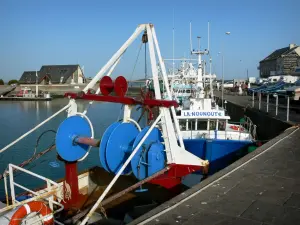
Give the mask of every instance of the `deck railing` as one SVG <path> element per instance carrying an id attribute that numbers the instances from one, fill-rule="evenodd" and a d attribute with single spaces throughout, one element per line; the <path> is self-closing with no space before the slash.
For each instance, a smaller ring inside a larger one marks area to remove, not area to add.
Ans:
<path id="1" fill-rule="evenodd" d="M 31 201 L 38 200 L 43 200 L 47 202 L 54 215 L 55 214 L 63 210 L 64 206 L 58 202 L 54 200 L 54 195 L 58 199 L 62 200 L 64 198 L 60 196 L 61 190 L 61 185 L 49 179 L 42 176 L 20 167 L 9 163 L 8 169 L 8 173 L 7 171 L 4 175 L 4 182 L 6 198 L 6 202 L 7 206 L 1 209 L 0 210 L 0 214 L 6 211 L 11 210 L 19 206 L 21 206 Z M 14 181 L 14 171 L 18 170 L 26 174 L 27 174 L 44 181 L 46 184 L 46 188 L 39 191 L 34 191 Z M 28 199 L 21 201 L 16 200 L 15 187 L 19 188 L 32 195 L 32 197 Z M 9 177 L 9 184 L 11 195 L 10 194 L 11 200 L 11 204 L 9 204 L 9 200 L 8 187 L 7 177 Z M 58 224 L 63 224 L 58 221 L 54 220 Z M 54 211 L 54 205 L 58 206 Z M 37 219 L 42 220 L 43 218 Z"/>
<path id="2" fill-rule="evenodd" d="M 219 120 L 214 120 L 212 121 L 216 122 L 215 129 L 210 129 L 210 122 L 212 122 L 209 118 L 207 121 L 207 129 L 198 129 L 197 125 L 198 119 L 179 119 L 182 120 L 185 124 L 185 130 L 181 129 L 181 131 L 186 131 L 190 132 L 190 139 L 192 139 L 194 134 L 200 131 L 206 131 L 200 135 L 204 138 L 208 135 L 210 139 L 212 133 L 213 131 L 216 137 L 214 138 L 217 139 L 219 135 L 224 135 L 224 139 L 228 139 L 226 138 L 231 135 L 228 134 L 229 131 L 226 129 L 226 125 L 225 129 L 220 129 L 219 124 L 219 122 L 225 122 L 225 121 Z M 239 140 L 241 140 L 241 135 L 242 133 L 247 134 L 249 134 L 248 138 L 246 139 L 251 140 L 255 140 L 257 136 L 256 130 L 256 126 L 249 117 L 245 116 L 244 117 L 244 122 L 231 122 L 230 120 L 230 124 L 236 125 L 240 127 L 240 129 L 236 130 L 230 130 L 230 133 L 239 133 Z M 226 124 L 229 122 L 227 121 L 226 120 Z"/>

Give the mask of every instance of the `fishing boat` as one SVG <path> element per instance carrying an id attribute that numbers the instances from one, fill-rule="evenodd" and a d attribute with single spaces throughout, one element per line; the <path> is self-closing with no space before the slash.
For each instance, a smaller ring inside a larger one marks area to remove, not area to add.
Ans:
<path id="1" fill-rule="evenodd" d="M 104 66 L 85 88 L 81 92 L 66 93 L 64 97 L 69 98 L 69 103 L 57 112 L 5 147 L 0 150 L 0 154 L 61 113 L 66 113 L 66 118 L 59 126 L 56 132 L 55 144 L 42 152 L 39 157 L 53 149 L 57 150 L 57 159 L 64 163 L 65 169 L 65 178 L 55 181 L 24 168 L 29 163 L 39 156 L 30 159 L 20 165 L 8 164 L 8 169 L 3 174 L 5 194 L 0 210 L 0 219 L 1 225 L 38 224 L 50 225 L 55 224 L 92 224 L 109 219 L 125 220 L 124 215 L 128 216 L 134 207 L 130 207 L 130 203 L 145 208 L 138 213 L 131 213 L 132 218 L 139 216 L 156 205 L 173 196 L 177 187 L 181 185 L 183 179 L 190 174 L 199 171 L 203 174 L 207 174 L 211 164 L 206 155 L 202 158 L 200 152 L 207 152 L 208 147 L 204 148 L 199 145 L 198 139 L 192 139 L 196 144 L 184 140 L 175 110 L 179 105 L 172 97 L 164 63 L 161 54 L 153 24 L 140 24 L 129 38 Z M 140 97 L 135 98 L 127 96 L 128 83 L 123 76 L 119 76 L 113 81 L 110 76 L 129 46 L 142 34 L 142 41 L 149 46 L 150 58 L 154 89 L 154 95 L 142 92 Z M 79 99 L 89 101 L 89 106 L 95 102 L 109 102 L 123 105 L 123 118 L 109 126 L 100 139 L 95 138 L 93 125 L 87 115 L 89 107 L 79 113 L 76 101 Z M 87 171 L 78 173 L 77 168 L 78 162 L 84 162 L 93 150 L 97 149 L 101 165 L 95 165 Z M 16 171 L 26 174 L 29 182 L 30 178 L 40 179 L 45 185 L 33 189 L 16 181 L 15 175 Z M 149 113 L 147 117 L 148 122 L 145 127 L 132 118 L 132 111 L 138 106 Z M 157 66 L 159 62 L 167 98 L 162 99 Z M 99 87 L 96 91 L 92 89 L 99 80 Z M 161 192 L 161 198 L 155 195 Z M 221 146 L 218 151 L 224 151 Z"/>
<path id="2" fill-rule="evenodd" d="M 197 59 L 191 59 L 183 61 L 180 68 L 177 73 L 169 75 L 172 96 L 180 104 L 177 109 L 176 118 L 179 122 L 180 129 L 186 149 L 196 155 L 204 159 L 209 160 L 210 164 L 210 169 L 209 173 L 212 174 L 228 165 L 232 159 L 236 159 L 236 156 L 247 153 L 248 150 L 255 148 L 256 144 L 256 126 L 249 117 L 245 116 L 238 122 L 232 122 L 230 116 L 226 114 L 226 110 L 215 103 L 213 89 L 213 82 L 216 78 L 216 74 L 212 74 L 211 67 L 212 60 L 209 58 L 210 70 L 208 74 L 205 71 L 205 62 L 202 57 L 209 54 L 209 47 L 203 51 L 200 48 L 200 38 L 198 38 L 198 50 L 193 50 L 191 43 L 191 55 L 196 55 Z M 193 61 L 197 62 L 194 67 Z"/>
<path id="3" fill-rule="evenodd" d="M 2 96 L 1 95 L 0 100 L 17 101 L 51 101 L 52 99 L 51 95 L 47 92 L 39 93 L 38 91 L 34 92 L 33 92 L 31 88 L 24 86 L 26 87 L 21 87 L 21 88 L 16 94 L 7 96 Z"/>
<path id="4" fill-rule="evenodd" d="M 195 171 L 201 170 L 206 171 L 209 164 L 208 160 L 203 160 L 185 149 L 177 121 L 172 121 L 175 115 L 175 108 L 179 104 L 171 99 L 168 82 L 153 24 L 140 24 L 133 34 L 103 67 L 87 86 L 80 93 L 66 93 L 65 97 L 70 99 L 69 103 L 60 110 L 7 146 L 0 151 L 2 153 L 32 132 L 61 113 L 67 111 L 67 117 L 60 125 L 56 133 L 55 146 L 57 153 L 57 158 L 65 164 L 65 178 L 60 181 L 55 181 L 23 168 L 24 164 L 20 165 L 8 164 L 8 170 L 3 173 L 5 196 L 0 212 L 1 224 L 20 224 L 26 222 L 32 224 L 75 224 L 85 224 L 101 220 L 107 215 L 106 208 L 108 204 L 117 205 L 122 205 L 123 210 L 128 209 L 125 203 L 141 195 L 152 196 L 145 192 L 145 187 L 150 190 L 152 186 L 171 192 L 180 185 L 183 177 Z M 149 46 L 152 72 L 155 89 L 155 97 L 132 98 L 126 95 L 128 86 L 126 79 L 120 75 L 113 81 L 110 75 L 119 62 L 121 57 L 130 45 L 142 32 Z M 94 101 L 118 103 L 124 105 L 123 119 L 110 125 L 106 130 L 101 139 L 95 139 L 93 125 L 87 116 L 88 107 L 82 112 L 78 112 L 77 99 L 90 101 L 90 105 Z M 77 163 L 86 159 L 92 147 L 98 148 L 100 161 L 102 169 L 91 169 L 86 173 L 78 174 Z M 158 115 L 149 119 L 149 126 L 142 127 L 130 116 L 135 106 L 140 106 L 151 110 L 157 109 Z M 45 186 L 33 190 L 15 181 L 15 171 L 20 171 L 45 182 Z M 163 100 L 160 95 L 156 55 L 164 74 L 164 79 L 169 99 Z M 116 182 L 129 185 L 121 192 L 116 186 Z M 109 174 L 112 179 L 105 183 L 104 174 Z M 99 87 L 96 91 L 91 89 L 100 80 Z M 133 182 L 124 182 L 128 176 Z M 21 190 L 25 192 L 20 194 L 16 189 Z M 115 212 L 115 216 L 121 215 Z"/>

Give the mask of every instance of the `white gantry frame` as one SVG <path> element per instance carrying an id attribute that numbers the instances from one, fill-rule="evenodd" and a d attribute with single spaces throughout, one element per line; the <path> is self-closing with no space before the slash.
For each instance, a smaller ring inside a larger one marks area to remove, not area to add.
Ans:
<path id="1" fill-rule="evenodd" d="M 161 123 L 162 131 L 167 159 L 167 164 L 176 164 L 198 166 L 204 167 L 208 165 L 208 162 L 196 156 L 185 150 L 182 136 L 179 127 L 179 123 L 176 117 L 175 108 L 173 107 L 170 109 L 164 107 L 160 107 L 160 113 L 148 131 L 133 151 L 122 167 L 110 183 L 81 223 L 83 225 L 87 223 L 89 219 L 98 207 L 118 178 L 126 167 L 152 130 L 160 121 Z M 123 45 L 112 57 L 92 80 L 83 90 L 85 93 L 97 83 L 104 75 L 107 70 L 112 67 L 110 74 L 125 51 L 138 36 L 143 32 L 147 32 L 151 65 L 154 87 L 155 95 L 156 99 L 161 99 L 161 92 L 159 82 L 156 54 L 157 54 L 158 59 L 164 82 L 166 93 L 167 91 L 167 99 L 171 100 L 171 93 L 169 87 L 166 70 L 163 59 L 162 59 L 155 31 L 153 24 L 140 24 L 128 40 Z M 179 140 L 179 145 L 177 144 L 177 140 Z M 127 113 L 126 117 L 128 117 Z"/>

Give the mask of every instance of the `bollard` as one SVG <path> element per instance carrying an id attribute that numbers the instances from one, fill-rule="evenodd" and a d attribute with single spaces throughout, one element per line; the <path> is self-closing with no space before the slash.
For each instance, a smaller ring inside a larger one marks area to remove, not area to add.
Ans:
<path id="1" fill-rule="evenodd" d="M 276 95 L 276 117 L 278 114 L 278 95 Z"/>
<path id="2" fill-rule="evenodd" d="M 289 114 L 290 100 L 288 95 L 287 100 L 287 121 L 289 121 Z"/>
<path id="3" fill-rule="evenodd" d="M 267 114 L 269 111 L 269 94 L 267 94 Z"/>
<path id="4" fill-rule="evenodd" d="M 254 92 L 253 90 L 252 97 L 252 108 L 254 108 Z"/>

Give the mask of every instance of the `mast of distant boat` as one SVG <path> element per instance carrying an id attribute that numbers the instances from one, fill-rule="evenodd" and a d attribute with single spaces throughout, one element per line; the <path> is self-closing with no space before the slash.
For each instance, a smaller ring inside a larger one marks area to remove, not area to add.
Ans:
<path id="1" fill-rule="evenodd" d="M 38 74 L 36 69 L 36 97 L 38 97 Z"/>
<path id="2" fill-rule="evenodd" d="M 174 29 L 174 7 L 173 10 L 173 78 L 175 74 L 174 73 L 175 67 L 174 56 L 175 52 L 175 48 L 174 37 L 175 39 L 174 34 L 175 30 Z"/>
<path id="3" fill-rule="evenodd" d="M 208 52 L 206 48 L 205 51 L 201 51 L 200 46 L 200 38 L 198 35 L 198 46 L 199 50 L 198 51 L 194 51 L 192 48 L 192 40 L 191 21 L 190 24 L 190 42 L 191 54 L 199 55 L 198 56 L 198 71 L 197 86 L 200 90 L 200 96 L 197 97 L 204 98 L 203 81 L 203 75 L 202 60 L 201 59 L 202 55 L 207 54 L 208 54 Z"/>
<path id="4" fill-rule="evenodd" d="M 212 77 L 212 59 L 210 53 L 210 44 L 209 46 L 210 42 L 210 24 L 208 20 L 208 53 L 210 57 L 209 61 L 210 67 L 209 82 L 210 80 L 210 88 L 211 98 L 213 99 L 214 97 L 213 92 Z"/>

